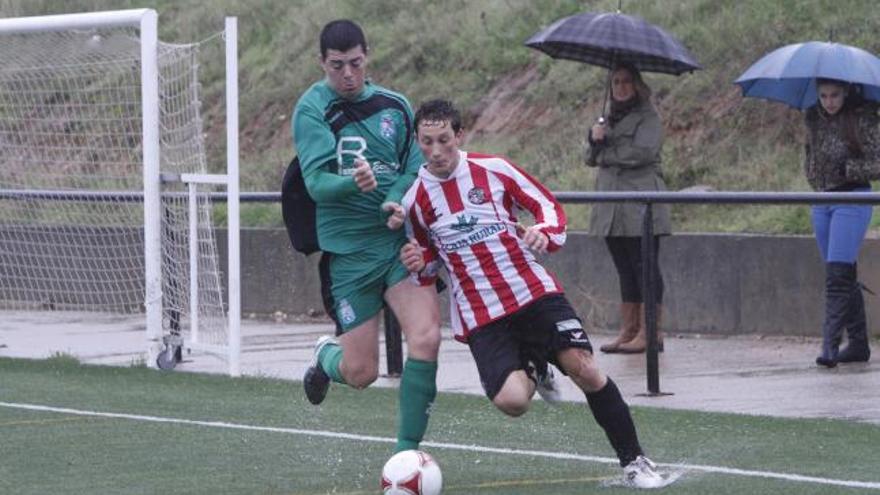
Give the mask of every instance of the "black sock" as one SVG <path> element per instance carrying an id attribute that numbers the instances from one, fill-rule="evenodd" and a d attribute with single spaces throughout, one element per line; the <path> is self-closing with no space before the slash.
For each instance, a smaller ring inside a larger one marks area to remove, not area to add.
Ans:
<path id="1" fill-rule="evenodd" d="M 604 430 L 619 459 L 621 467 L 625 466 L 644 453 L 639 443 L 634 423 L 631 417 L 629 407 L 624 401 L 615 383 L 608 376 L 606 385 L 599 391 L 585 394 L 587 401 L 596 421 Z"/>

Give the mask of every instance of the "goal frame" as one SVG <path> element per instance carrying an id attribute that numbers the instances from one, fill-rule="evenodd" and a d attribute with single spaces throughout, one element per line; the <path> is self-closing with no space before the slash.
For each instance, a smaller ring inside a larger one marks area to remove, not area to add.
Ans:
<path id="1" fill-rule="evenodd" d="M 137 29 L 140 38 L 143 172 L 144 240 L 146 346 L 147 366 L 157 368 L 157 358 L 163 346 L 163 316 L 161 206 L 162 181 L 180 180 L 188 185 L 190 202 L 195 201 L 197 187 L 204 184 L 225 185 L 227 194 L 228 224 L 228 332 L 226 349 L 220 349 L 215 346 L 201 346 L 198 340 L 198 317 L 191 321 L 190 341 L 185 342 L 187 347 L 226 354 L 229 376 L 239 376 L 241 347 L 240 324 L 240 234 L 238 110 L 237 17 L 226 17 L 224 27 L 226 83 L 226 174 L 181 174 L 176 177 L 163 177 L 161 173 L 158 46 L 158 13 L 152 9 L 129 9 L 122 10 L 0 19 L 0 34 L 5 34 L 78 29 L 128 27 Z M 198 305 L 197 277 L 192 277 L 190 291 L 191 309 Z M 197 269 L 196 252 L 190 249 L 190 273 Z M 196 228 L 191 217 L 190 237 Z"/>

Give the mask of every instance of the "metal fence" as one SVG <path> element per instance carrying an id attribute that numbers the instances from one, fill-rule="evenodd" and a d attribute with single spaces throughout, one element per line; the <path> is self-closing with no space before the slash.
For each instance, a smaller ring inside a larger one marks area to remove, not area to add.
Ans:
<path id="1" fill-rule="evenodd" d="M 562 191 L 553 193 L 561 203 L 574 204 L 584 204 L 606 202 L 622 202 L 639 203 L 644 206 L 642 236 L 642 257 L 646 321 L 648 344 L 646 353 L 647 395 L 652 396 L 661 395 L 658 352 L 656 300 L 656 281 L 652 279 L 657 261 L 650 248 L 653 235 L 653 204 L 880 204 L 880 193 L 862 192 L 809 193 L 801 192 L 588 192 Z M 74 193 L 63 191 L 29 191 L 0 189 L 0 199 L 34 199 L 53 200 L 100 201 L 112 198 L 134 201 L 140 201 L 140 193 L 106 191 L 102 192 Z M 390 311 L 385 311 L 385 326 L 388 375 L 394 376 L 402 373 L 402 342 L 400 328 Z M 281 199 L 281 192 L 241 192 L 239 201 L 250 203 L 278 203 Z M 225 193 L 203 193 L 215 201 L 223 202 L 227 199 Z"/>
<path id="2" fill-rule="evenodd" d="M 661 396 L 658 350 L 655 272 L 653 268 L 657 264 L 656 255 L 650 248 L 653 235 L 653 204 L 861 204 L 880 204 L 880 193 L 864 192 L 811 193 L 799 192 L 609 192 L 588 192 L 562 191 L 553 193 L 561 203 L 582 204 L 605 202 L 630 202 L 644 204 L 642 235 L 642 262 L 645 304 L 645 313 L 648 341 L 646 354 L 647 396 Z M 386 343 L 389 374 L 399 374 L 401 370 L 402 354 L 400 330 L 393 318 L 387 318 L 391 313 L 386 311 Z M 280 193 L 242 193 L 241 202 L 280 202 Z"/>

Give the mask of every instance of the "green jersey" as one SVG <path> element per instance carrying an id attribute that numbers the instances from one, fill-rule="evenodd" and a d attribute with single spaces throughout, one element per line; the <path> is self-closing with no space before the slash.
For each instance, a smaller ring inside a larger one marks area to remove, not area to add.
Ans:
<path id="1" fill-rule="evenodd" d="M 298 101 L 293 111 L 292 132 L 307 189 L 316 204 L 316 219 L 319 244 L 323 251 L 341 254 L 353 253 L 368 249 L 397 249 L 405 236 L 403 228 L 392 232 L 385 224 L 388 216 L 380 207 L 385 202 L 399 203 L 416 176 L 419 167 L 424 161 L 414 137 L 413 112 L 407 100 L 402 95 L 367 82 L 360 96 L 353 101 L 342 98 L 323 80 L 314 84 Z M 354 162 L 359 157 L 370 164 L 379 186 L 373 191 L 362 194 L 353 180 Z"/>

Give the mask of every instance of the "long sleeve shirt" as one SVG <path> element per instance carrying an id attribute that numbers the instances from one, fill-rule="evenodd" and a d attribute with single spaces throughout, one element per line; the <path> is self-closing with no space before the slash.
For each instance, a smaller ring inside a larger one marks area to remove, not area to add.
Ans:
<path id="1" fill-rule="evenodd" d="M 424 160 L 414 138 L 411 107 L 404 96 L 368 82 L 362 93 L 354 100 L 343 99 L 323 80 L 313 85 L 300 99 L 295 107 L 292 120 L 292 133 L 307 190 L 316 203 L 316 220 L 319 244 L 322 250 L 339 254 L 356 252 L 366 249 L 394 249 L 403 241 L 403 230 L 391 231 L 385 225 L 388 213 L 382 211 L 381 205 L 387 202 L 398 203 L 415 178 L 419 166 Z M 363 194 L 353 180 L 354 162 L 358 158 L 369 162 L 378 183 L 377 189 Z"/>
<path id="2" fill-rule="evenodd" d="M 829 115 L 817 105 L 807 110 L 805 117 L 807 136 L 804 165 L 804 171 L 811 187 L 816 191 L 834 191 L 851 190 L 857 187 L 868 186 L 868 182 L 880 177 L 880 120 L 877 113 L 877 104 L 869 103 L 853 110 L 852 117 L 843 114 Z M 846 118 L 852 118 L 862 151 L 861 156 L 855 156 L 851 150 L 846 138 Z"/>
<path id="3" fill-rule="evenodd" d="M 519 213 L 528 212 L 534 217 L 536 227 L 549 238 L 548 251 L 558 250 L 566 241 L 566 218 L 562 206 L 543 185 L 506 159 L 495 156 L 461 152 L 459 162 L 450 177 L 440 178 L 421 167 L 418 177 L 403 199 L 409 233 L 422 247 L 427 266 L 418 277 L 423 284 L 432 283 L 442 265 L 446 268 L 452 292 L 451 317 L 456 339 L 465 342 L 471 332 L 493 321 L 513 313 L 546 294 L 563 292 L 563 288 L 554 275 L 537 262 L 535 257 L 518 234 L 523 228 L 518 219 Z"/>

